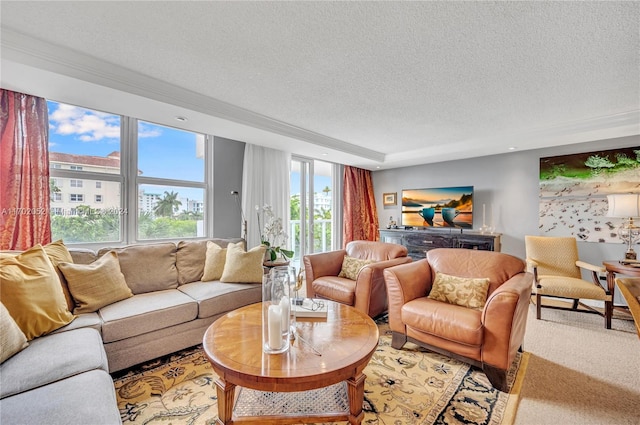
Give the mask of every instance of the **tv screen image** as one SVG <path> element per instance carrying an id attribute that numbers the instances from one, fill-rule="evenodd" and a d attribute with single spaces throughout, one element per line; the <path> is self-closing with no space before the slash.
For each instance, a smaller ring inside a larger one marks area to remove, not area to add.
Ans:
<path id="1" fill-rule="evenodd" d="M 401 222 L 402 226 L 456 228 L 469 229 L 473 228 L 473 186 L 462 186 L 458 187 L 409 189 L 402 189 L 402 199 Z"/>

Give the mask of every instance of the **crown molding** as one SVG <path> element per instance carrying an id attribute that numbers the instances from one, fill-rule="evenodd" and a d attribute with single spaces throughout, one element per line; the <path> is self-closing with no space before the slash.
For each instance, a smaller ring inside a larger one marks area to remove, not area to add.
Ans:
<path id="1" fill-rule="evenodd" d="M 3 26 L 0 40 L 1 56 L 6 59 L 91 83 L 206 114 L 218 118 L 310 143 L 318 146 L 380 163 L 384 162 L 385 154 L 295 126 L 243 108 L 162 81 L 52 43 L 31 37 Z"/>

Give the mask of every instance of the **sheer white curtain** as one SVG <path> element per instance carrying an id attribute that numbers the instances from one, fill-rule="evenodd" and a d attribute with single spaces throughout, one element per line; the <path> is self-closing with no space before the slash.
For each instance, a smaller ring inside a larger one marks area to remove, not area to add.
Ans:
<path id="1" fill-rule="evenodd" d="M 291 247 L 291 239 L 289 222 L 290 218 L 289 200 L 290 196 L 290 167 L 291 157 L 289 153 L 246 143 L 244 156 L 242 194 L 242 206 L 248 222 L 247 239 L 247 249 L 260 245 L 260 231 L 258 227 L 256 205 L 261 209 L 265 205 L 270 205 L 276 217 L 282 218 L 284 228 L 289 237 L 286 248 Z M 261 223 L 264 227 L 264 222 L 261 216 Z"/>

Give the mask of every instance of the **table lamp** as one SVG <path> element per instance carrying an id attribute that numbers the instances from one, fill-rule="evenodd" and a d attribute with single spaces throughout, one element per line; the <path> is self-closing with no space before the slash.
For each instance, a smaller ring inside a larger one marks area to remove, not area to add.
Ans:
<path id="1" fill-rule="evenodd" d="M 625 255 L 625 259 L 630 260 L 637 260 L 637 253 L 632 249 L 632 244 L 636 242 L 640 236 L 640 228 L 634 224 L 634 218 L 640 217 L 640 194 L 630 194 L 613 194 L 607 195 L 608 203 L 608 208 L 607 217 L 618 218 L 623 218 L 627 220 L 619 227 L 618 232 L 621 239 L 628 243 L 628 249 Z"/>

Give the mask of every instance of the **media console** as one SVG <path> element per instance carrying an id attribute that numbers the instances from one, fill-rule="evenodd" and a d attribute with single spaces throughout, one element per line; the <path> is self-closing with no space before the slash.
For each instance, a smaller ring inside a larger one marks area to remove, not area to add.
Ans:
<path id="1" fill-rule="evenodd" d="M 487 233 L 483 234 L 478 232 L 463 231 L 459 229 L 433 230 L 420 230 L 414 229 L 410 230 L 398 229 L 379 229 L 380 237 L 380 241 L 399 244 L 407 247 L 408 251 L 408 256 L 415 260 L 425 258 L 427 251 L 436 248 L 462 248 L 493 251 L 500 251 L 500 234 L 496 233 L 491 234 Z"/>

